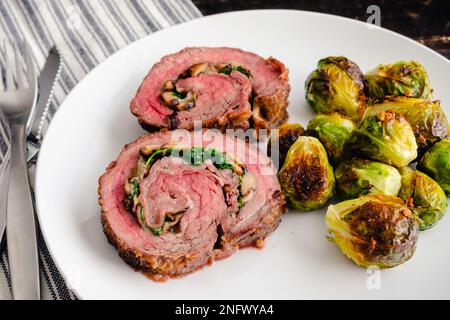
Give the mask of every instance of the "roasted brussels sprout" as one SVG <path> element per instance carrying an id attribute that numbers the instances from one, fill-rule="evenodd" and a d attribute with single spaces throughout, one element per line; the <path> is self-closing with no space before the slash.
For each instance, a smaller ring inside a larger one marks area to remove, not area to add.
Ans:
<path id="1" fill-rule="evenodd" d="M 286 155 L 290 147 L 294 144 L 298 137 L 303 136 L 305 132 L 304 128 L 299 124 L 291 124 L 287 123 L 282 125 L 276 130 L 272 130 L 272 132 L 268 144 L 268 154 L 272 159 L 277 168 L 281 168 L 285 160 Z"/>
<path id="2" fill-rule="evenodd" d="M 418 169 L 429 175 L 432 178 L 440 185 L 447 195 L 450 194 L 450 140 L 446 139 L 440 141 L 435 144 L 426 152 L 421 159 L 418 165 Z"/>
<path id="3" fill-rule="evenodd" d="M 419 232 L 419 228 L 417 218 L 405 204 L 402 200 L 396 197 L 383 195 L 370 195 L 345 201 L 329 207 L 326 216 L 326 221 L 330 234 L 329 240 L 337 244 L 344 254 L 359 266 L 366 267 L 388 268 L 397 266 L 409 260 L 414 255 Z"/>
<path id="4" fill-rule="evenodd" d="M 365 116 L 356 129 L 352 138 L 349 143 L 349 148 L 353 151 L 369 158 L 375 160 L 398 167 L 402 167 L 407 165 L 417 157 L 417 145 L 413 131 L 410 124 L 406 121 L 404 117 L 393 111 L 383 111 L 376 115 L 371 115 Z"/>
<path id="5" fill-rule="evenodd" d="M 337 163 L 342 159 L 345 145 L 350 139 L 355 128 L 355 124 L 347 117 L 335 112 L 330 114 L 317 114 L 309 123 L 307 129 L 307 134 L 318 138 L 325 148 L 330 159 L 333 163 Z"/>
<path id="6" fill-rule="evenodd" d="M 335 182 L 333 170 L 328 161 L 328 157 L 324 148 L 318 139 L 311 137 L 302 136 L 292 145 L 287 154 L 284 165 L 278 175 L 281 185 L 289 206 L 296 209 L 307 211 L 316 209 L 324 205 L 333 195 Z"/>
<path id="7" fill-rule="evenodd" d="M 431 101 L 420 99 L 401 97 L 393 97 L 385 99 L 382 103 L 367 107 L 365 115 L 376 115 L 383 111 L 393 110 L 405 117 L 405 118 L 410 124 L 416 137 L 416 141 L 420 150 L 424 151 L 436 142 L 447 137 L 448 137 L 448 122 L 444 111 L 441 109 L 439 101 Z"/>
<path id="8" fill-rule="evenodd" d="M 408 62 L 400 61 L 393 64 L 383 65 L 379 65 L 375 70 L 371 71 L 366 74 L 366 87 L 368 98 L 371 100 L 381 100 L 387 96 L 401 96 L 417 98 L 430 99 L 432 95 L 427 74 L 424 68 L 418 62 L 412 61 Z"/>
<path id="9" fill-rule="evenodd" d="M 378 162 L 356 158 L 343 162 L 338 167 L 335 172 L 336 184 L 338 195 L 344 199 L 354 199 L 364 195 L 373 194 L 377 194 L 397 196 L 401 186 L 401 177 L 399 171 L 395 168 L 389 165 Z"/>
<path id="10" fill-rule="evenodd" d="M 419 171 L 415 171 L 409 167 L 404 167 L 399 170 L 401 174 L 402 180 L 401 188 L 398 196 L 405 201 L 408 206 L 420 219 L 419 224 L 420 230 L 425 230 L 430 228 L 438 222 L 442 218 L 446 211 L 447 205 L 447 199 L 444 192 L 437 182 L 425 174 Z"/>
<path id="11" fill-rule="evenodd" d="M 366 97 L 364 93 L 364 76 L 359 67 L 353 62 L 344 57 L 328 57 L 318 62 L 318 68 L 310 74 L 306 82 L 305 88 L 306 92 L 306 100 L 313 110 L 318 113 L 328 113 L 334 111 L 342 113 L 350 117 L 354 121 L 359 121 L 363 114 L 366 101 Z"/>

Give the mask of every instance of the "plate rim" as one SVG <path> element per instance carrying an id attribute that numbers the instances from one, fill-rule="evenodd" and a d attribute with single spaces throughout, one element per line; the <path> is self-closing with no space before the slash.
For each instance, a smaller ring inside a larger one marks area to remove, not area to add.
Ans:
<path id="1" fill-rule="evenodd" d="M 415 46 L 425 50 L 439 59 L 450 66 L 450 60 L 441 54 L 419 42 L 392 30 L 362 21 L 338 15 L 326 13 L 302 10 L 286 9 L 255 9 L 253 10 L 244 10 L 224 12 L 200 17 L 189 21 L 184 22 L 156 31 L 128 44 L 115 52 L 93 68 L 75 85 L 58 108 L 51 121 L 41 145 L 40 154 L 47 152 L 49 141 L 49 137 L 53 136 L 54 125 L 52 125 L 60 119 L 67 108 L 66 106 L 72 97 L 76 95 L 78 88 L 96 74 L 98 69 L 124 51 L 138 43 L 146 41 L 156 34 L 160 34 L 180 28 L 184 28 L 186 25 L 199 23 L 225 16 L 234 16 L 258 14 L 276 14 L 280 15 L 287 14 L 310 15 L 335 20 L 345 21 L 346 23 L 364 25 L 368 27 L 375 28 L 380 32 L 386 33 L 392 37 L 396 37 L 408 42 Z M 54 254 L 53 245 L 48 239 L 48 235 L 42 222 L 45 215 L 41 209 L 43 200 L 43 195 L 46 191 L 41 188 L 42 181 L 44 180 L 41 157 L 39 156 L 36 164 L 35 185 L 35 204 L 36 212 L 41 229 L 41 233 L 53 262 L 66 283 L 68 279 L 67 271 L 62 268 L 58 259 Z M 74 288 L 68 288 L 80 299 L 84 299 L 82 294 Z"/>

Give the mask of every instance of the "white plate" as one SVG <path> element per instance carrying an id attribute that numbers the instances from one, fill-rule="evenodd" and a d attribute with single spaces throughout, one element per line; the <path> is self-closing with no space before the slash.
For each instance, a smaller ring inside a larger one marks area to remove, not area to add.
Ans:
<path id="1" fill-rule="evenodd" d="M 97 180 L 111 160 L 116 158 L 123 145 L 144 133 L 130 113 L 128 105 L 141 81 L 151 66 L 163 56 L 189 46 L 228 46 L 242 48 L 267 57 L 272 55 L 285 63 L 289 69 L 292 92 L 290 96 L 290 122 L 300 122 L 305 126 L 313 115 L 304 100 L 304 81 L 320 58 L 331 55 L 343 55 L 357 62 L 365 72 L 380 63 L 412 59 L 422 62 L 429 74 L 435 97 L 440 99 L 445 110 L 450 114 L 450 91 L 448 87 L 450 62 L 440 55 L 413 41 L 387 30 L 370 27 L 364 23 L 334 16 L 307 12 L 270 10 L 239 12 L 211 16 L 177 26 L 154 34 L 131 45 L 115 54 L 89 74 L 72 92 L 61 107 L 48 130 L 40 155 L 37 172 L 37 202 L 41 226 L 51 253 L 64 277 L 80 298 L 147 299 L 208 299 L 253 298 L 257 299 L 340 298 L 450 298 L 450 216 L 446 217 L 432 230 L 421 233 L 417 251 L 412 260 L 397 268 L 374 273 L 358 268 L 343 255 L 336 246 L 325 240 L 324 210 L 305 214 L 292 212 L 285 216 L 278 230 L 268 239 L 264 250 L 245 249 L 225 260 L 178 280 L 156 283 L 134 271 L 121 260 L 114 248 L 107 243 L 100 224 L 100 209 L 97 203 Z"/>

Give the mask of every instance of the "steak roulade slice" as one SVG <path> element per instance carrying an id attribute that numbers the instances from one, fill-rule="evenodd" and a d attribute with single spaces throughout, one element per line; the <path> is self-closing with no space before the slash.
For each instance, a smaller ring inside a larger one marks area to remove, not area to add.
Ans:
<path id="1" fill-rule="evenodd" d="M 283 63 L 273 58 L 265 59 L 255 54 L 238 49 L 230 48 L 215 48 L 198 47 L 188 48 L 176 53 L 166 56 L 150 70 L 131 103 L 131 110 L 144 128 L 153 130 L 163 128 L 175 129 L 179 128 L 192 130 L 196 121 L 201 121 L 203 127 L 218 128 L 222 130 L 229 128 L 239 128 L 246 129 L 251 126 L 257 129 L 264 128 L 275 128 L 286 121 L 288 116 L 286 111 L 290 89 L 288 81 L 288 71 Z"/>
<path id="2" fill-rule="evenodd" d="M 117 160 L 111 163 L 106 172 L 99 180 L 99 203 L 102 209 L 101 219 L 104 231 L 110 243 L 115 246 L 122 258 L 134 268 L 160 279 L 172 276 L 184 275 L 216 260 L 227 257 L 239 248 L 250 246 L 260 247 L 267 236 L 275 230 L 285 209 L 284 200 L 274 167 L 270 159 L 255 147 L 240 139 L 209 130 L 201 132 L 189 132 L 185 130 L 177 130 L 148 134 L 125 146 Z"/>

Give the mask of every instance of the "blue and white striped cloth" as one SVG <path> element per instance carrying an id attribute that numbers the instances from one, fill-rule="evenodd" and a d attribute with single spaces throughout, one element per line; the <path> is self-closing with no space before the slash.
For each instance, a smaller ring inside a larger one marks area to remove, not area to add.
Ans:
<path id="1" fill-rule="evenodd" d="M 10 1 L 0 0 L 0 44 L 5 37 L 11 40 L 21 37 L 27 41 L 33 52 L 36 64 L 40 70 L 43 66 L 50 48 L 56 45 L 64 60 L 60 81 L 57 86 L 47 119 L 49 123 L 60 104 L 77 83 L 95 66 L 119 49 L 136 40 L 161 29 L 189 20 L 200 17 L 202 13 L 188 0 L 18 0 Z M 76 299 L 74 295 L 66 285 L 54 264 L 39 229 L 39 242 L 41 266 L 42 299 Z M 3 251 L 0 260 L 0 291 L 5 291 L 9 284 L 7 252 Z M 9 145 L 9 139 L 0 116 L 0 164 Z"/>

